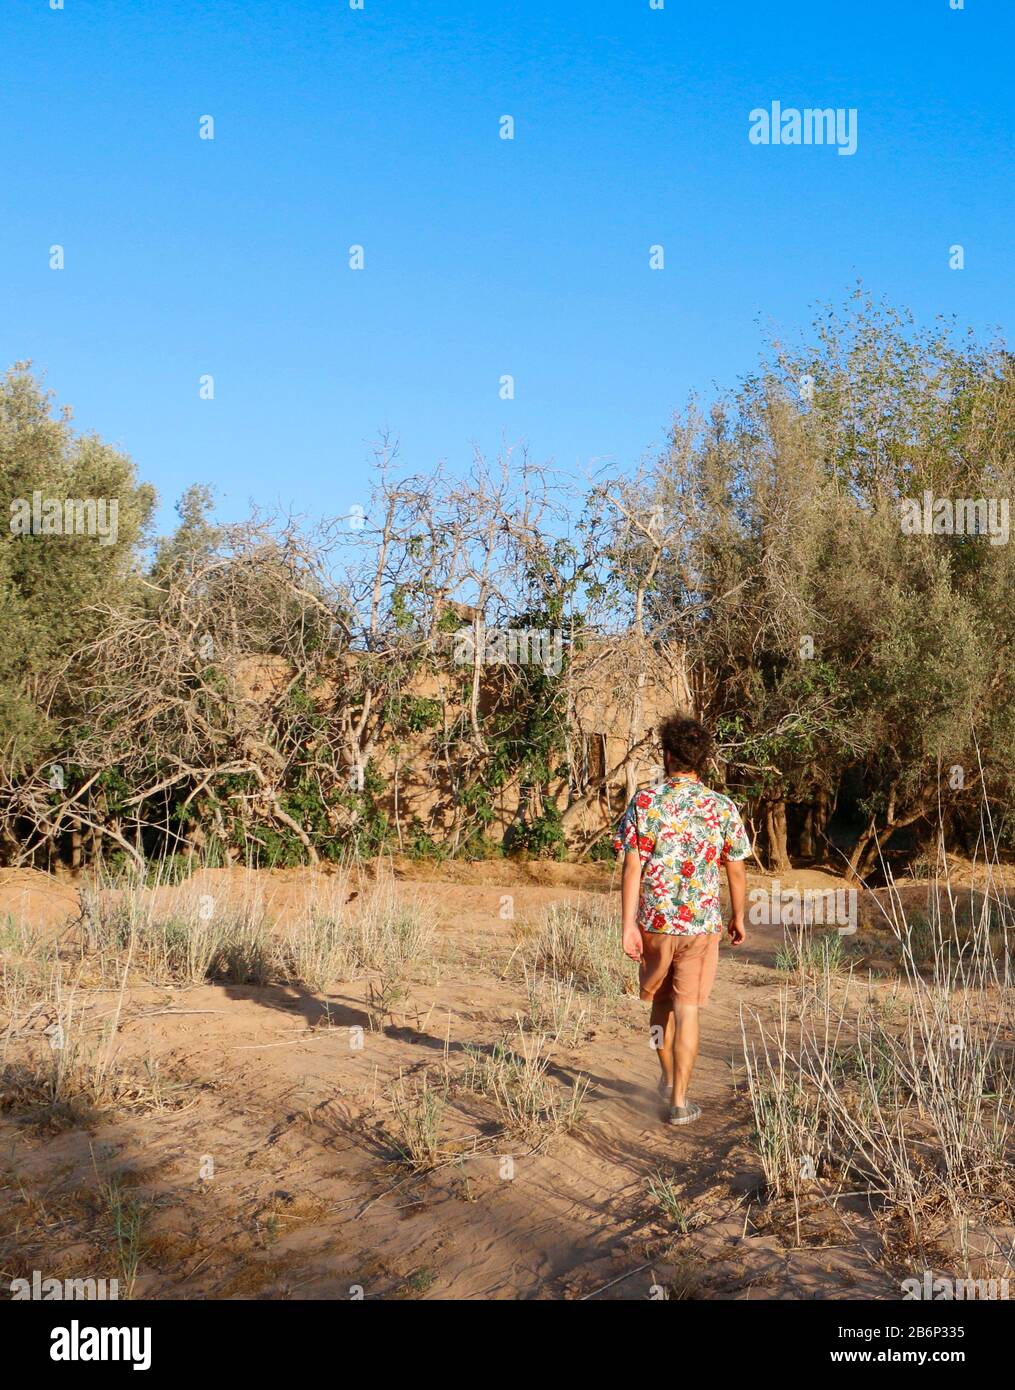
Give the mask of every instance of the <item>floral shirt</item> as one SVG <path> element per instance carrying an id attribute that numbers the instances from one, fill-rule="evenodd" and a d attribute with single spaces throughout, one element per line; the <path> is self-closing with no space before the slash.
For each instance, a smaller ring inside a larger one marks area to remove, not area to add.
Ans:
<path id="1" fill-rule="evenodd" d="M 752 850 L 738 810 L 731 799 L 705 787 L 694 773 L 678 774 L 636 794 L 617 827 L 613 843 L 616 851 L 638 850 L 643 867 L 638 919 L 642 931 L 677 935 L 715 933 L 722 931 L 719 868 L 729 860 L 743 860 Z"/>

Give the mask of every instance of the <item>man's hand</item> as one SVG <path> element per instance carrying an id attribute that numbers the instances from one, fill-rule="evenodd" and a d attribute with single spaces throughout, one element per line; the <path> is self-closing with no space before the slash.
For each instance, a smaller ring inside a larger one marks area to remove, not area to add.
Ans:
<path id="1" fill-rule="evenodd" d="M 726 870 L 730 893 L 731 916 L 727 928 L 732 946 L 739 946 L 745 940 L 746 934 L 744 925 L 746 906 L 746 867 L 742 860 L 729 860 L 726 865 Z"/>
<path id="2" fill-rule="evenodd" d="M 640 962 L 643 957 L 643 946 L 640 931 L 636 924 L 624 924 L 622 931 L 622 945 L 625 955 L 635 961 Z"/>

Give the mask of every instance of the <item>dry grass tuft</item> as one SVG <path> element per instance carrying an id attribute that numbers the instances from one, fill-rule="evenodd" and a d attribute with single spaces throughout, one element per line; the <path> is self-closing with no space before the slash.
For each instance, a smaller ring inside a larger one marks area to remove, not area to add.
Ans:
<path id="1" fill-rule="evenodd" d="M 535 940 L 535 967 L 537 971 L 570 983 L 592 995 L 611 998 L 635 992 L 635 978 L 619 951 L 619 931 L 615 903 L 601 895 L 591 895 L 574 902 L 553 905 L 548 911 Z"/>
<path id="2" fill-rule="evenodd" d="M 860 983 L 835 952 L 812 947 L 804 953 L 808 988 L 784 987 L 774 1022 L 744 1008 L 741 1017 L 744 1054 L 758 1150 L 770 1194 L 795 1203 L 845 1184 L 864 1193 L 897 1255 L 919 1251 L 927 1262 L 945 1226 L 958 1233 L 957 1256 L 968 1266 L 968 1233 L 973 1225 L 1009 1222 L 1015 1212 L 1015 1184 L 1011 1179 L 1015 1128 L 1012 1042 L 1015 1007 L 1006 937 L 995 905 L 971 920 L 940 914 L 910 922 L 895 894 L 889 919 L 898 948 L 900 980 L 894 994 L 883 998 L 872 979 Z"/>

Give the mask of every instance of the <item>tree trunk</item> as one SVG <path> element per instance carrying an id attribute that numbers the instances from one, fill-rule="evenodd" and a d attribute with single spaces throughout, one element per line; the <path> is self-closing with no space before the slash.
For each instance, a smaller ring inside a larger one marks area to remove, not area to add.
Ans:
<path id="1" fill-rule="evenodd" d="M 644 695 L 643 695 L 646 678 L 645 671 L 638 674 L 632 700 L 628 736 L 628 749 L 634 748 L 642 742 L 644 735 Z M 633 761 L 627 764 L 625 771 L 626 797 L 629 802 L 637 790 L 637 776 Z"/>
<path id="2" fill-rule="evenodd" d="M 915 808 L 900 816 L 895 815 L 896 804 L 893 790 L 889 800 L 889 814 L 885 824 L 878 830 L 876 819 L 872 818 L 866 830 L 861 834 L 852 852 L 846 874 L 847 881 L 861 882 L 873 869 L 883 847 L 888 841 L 894 831 L 910 825 L 927 814 L 927 797 L 922 798 Z"/>
<path id="3" fill-rule="evenodd" d="M 862 876 L 860 871 L 861 865 L 867 862 L 872 845 L 876 846 L 876 820 L 872 818 L 866 830 L 862 832 L 853 848 L 846 870 L 845 877 L 848 882 L 862 882 Z"/>
<path id="4" fill-rule="evenodd" d="M 824 787 L 819 787 L 816 800 L 813 808 L 814 812 L 812 828 L 816 847 L 823 857 L 827 857 L 828 829 L 834 807 L 828 792 Z"/>
<path id="5" fill-rule="evenodd" d="M 788 851 L 787 840 L 786 807 L 784 798 L 774 798 L 765 801 L 765 823 L 768 846 L 769 869 L 773 872 L 788 872 L 792 867 Z"/>
<path id="6" fill-rule="evenodd" d="M 881 843 L 876 840 L 867 847 L 866 853 L 861 858 L 856 870 L 858 878 L 863 881 L 873 870 L 880 857 Z"/>

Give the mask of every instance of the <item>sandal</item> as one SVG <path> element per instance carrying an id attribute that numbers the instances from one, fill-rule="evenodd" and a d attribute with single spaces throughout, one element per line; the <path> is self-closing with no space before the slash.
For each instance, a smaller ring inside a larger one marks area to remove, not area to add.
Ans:
<path id="1" fill-rule="evenodd" d="M 669 1123 L 673 1125 L 685 1125 L 691 1123 L 699 1118 L 702 1112 L 700 1107 L 692 1103 L 683 1106 L 671 1105 L 669 1115 Z"/>

